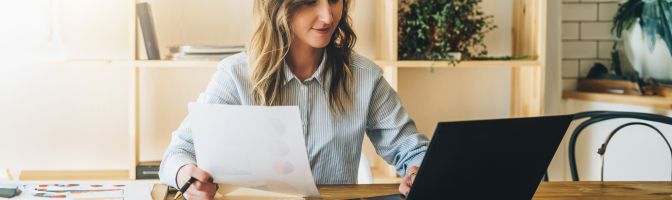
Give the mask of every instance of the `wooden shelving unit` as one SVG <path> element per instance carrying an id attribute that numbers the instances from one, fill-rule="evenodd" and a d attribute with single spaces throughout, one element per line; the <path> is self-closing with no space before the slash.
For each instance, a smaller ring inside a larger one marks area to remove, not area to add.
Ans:
<path id="1" fill-rule="evenodd" d="M 618 94 L 596 93 L 587 92 L 571 91 L 563 91 L 563 99 L 569 99 L 601 102 L 621 104 L 640 106 L 650 107 L 659 109 L 672 110 L 672 100 L 664 97 L 654 96 L 642 96 L 624 95 Z"/>
<path id="2" fill-rule="evenodd" d="M 536 60 L 525 60 L 503 61 L 464 61 L 454 65 L 447 61 L 386 61 L 378 60 L 374 62 L 381 66 L 390 66 L 403 69 L 406 68 L 427 68 L 431 67 L 440 68 L 452 68 L 456 67 L 461 68 L 492 68 L 503 67 L 508 68 L 513 67 L 532 68 L 536 68 L 541 66 L 540 62 Z M 219 61 L 183 61 L 161 60 L 138 60 L 133 62 L 132 63 L 133 65 L 139 67 L 152 67 L 159 68 L 163 67 L 172 68 L 212 67 L 216 67 Z M 107 63 L 120 63 L 124 61 L 110 61 Z M 89 62 L 81 62 L 81 64 L 85 64 Z M 124 62 L 129 64 L 132 62 Z"/>
<path id="3" fill-rule="evenodd" d="M 473 68 L 481 68 L 504 67 L 539 67 L 541 66 L 538 60 L 523 60 L 501 61 L 463 61 L 458 63 L 454 65 L 447 61 L 440 61 L 408 60 L 404 60 L 402 61 L 376 61 L 377 65 L 394 66 L 401 68 L 425 68 L 429 67 L 442 68 L 464 67 Z"/>
<path id="4" fill-rule="evenodd" d="M 444 61 L 416 61 L 398 60 L 397 55 L 398 36 L 397 32 L 399 0 L 375 0 L 375 57 L 369 58 L 375 61 L 384 70 L 386 79 L 396 89 L 398 84 L 406 84 L 398 82 L 398 75 L 408 69 L 414 69 L 434 67 L 439 68 L 511 68 L 511 116 L 531 116 L 543 114 L 542 104 L 544 95 L 543 85 L 545 54 L 545 34 L 546 4 L 546 0 L 513 0 L 513 18 L 512 56 L 526 55 L 537 59 L 534 60 L 492 61 L 463 61 L 454 66 Z M 83 67 L 92 66 L 108 66 L 128 68 L 129 83 L 129 124 L 128 133 L 129 151 L 128 170 L 112 170 L 115 177 L 127 177 L 135 180 L 135 168 L 139 160 L 139 152 L 141 148 L 139 144 L 140 127 L 142 123 L 140 119 L 140 74 L 143 69 L 150 68 L 216 68 L 218 61 L 198 61 L 140 60 L 144 51 L 135 13 L 135 4 L 147 0 L 126 0 L 128 15 L 124 19 L 128 25 L 127 30 L 124 34 L 128 36 L 127 46 L 132 47 L 128 52 L 128 56 L 115 60 L 68 61 L 51 64 Z M 241 24 L 222 23 L 215 20 L 226 19 L 223 17 L 203 17 L 209 20 L 193 20 L 194 23 L 185 23 L 180 25 L 190 26 L 196 24 L 211 28 L 220 27 L 220 31 L 230 34 L 222 40 L 241 40 L 245 34 L 240 31 L 227 31 L 232 28 L 227 26 L 237 26 Z M 378 158 L 370 160 L 375 179 L 382 180 L 397 181 L 394 169 L 375 155 L 375 151 L 371 149 L 364 149 L 368 158 Z M 79 173 L 68 171 L 69 175 L 81 177 L 91 177 L 103 174 L 109 174 L 110 170 L 100 170 L 101 173 L 87 171 Z M 163 19 L 171 24 L 184 13 L 170 12 L 170 16 Z M 180 34 L 167 34 L 163 31 L 163 35 L 172 39 L 181 38 Z M 171 27 L 168 31 L 178 32 L 187 28 Z M 217 3 L 228 4 L 234 1 L 217 1 Z M 39 174 L 33 177 L 44 177 L 46 174 Z M 161 1 L 153 1 L 157 3 L 171 4 Z M 60 170 L 54 174 L 63 174 Z M 202 34 L 208 31 L 197 31 Z"/>
<path id="5" fill-rule="evenodd" d="M 399 73 L 403 73 L 404 69 L 427 68 L 511 68 L 511 104 L 510 108 L 512 117 L 536 116 L 543 114 L 544 79 L 545 45 L 546 28 L 544 23 L 546 18 L 546 0 L 513 0 L 512 33 L 512 56 L 528 56 L 536 58 L 535 60 L 473 61 L 465 60 L 454 66 L 446 61 L 398 60 L 398 16 L 399 0 L 377 0 L 376 5 L 376 36 L 376 55 L 375 59 L 377 64 L 381 66 L 385 73 L 385 77 L 394 89 L 398 89 L 398 85 L 405 84 L 398 81 Z M 393 168 L 377 167 L 378 166 L 387 166 L 382 159 L 371 160 L 375 176 L 395 176 Z M 374 151 L 367 149 L 369 153 Z"/>
<path id="6" fill-rule="evenodd" d="M 198 68 L 202 67 L 209 68 L 215 68 L 220 61 L 183 61 L 163 60 L 136 60 L 134 66 L 138 67 L 149 68 Z"/>
<path id="7" fill-rule="evenodd" d="M 447 61 L 425 61 L 421 60 L 407 61 L 394 61 L 376 60 L 375 63 L 381 66 L 392 66 L 398 68 L 427 68 L 431 67 L 440 68 L 452 68 L 456 67 L 461 68 L 477 68 L 512 67 L 540 67 L 541 65 L 540 61 L 536 60 L 523 60 L 501 61 L 463 61 L 454 65 Z M 45 64 L 52 65 L 85 66 L 125 65 L 132 65 L 138 67 L 160 68 L 164 67 L 171 68 L 182 68 L 205 67 L 216 67 L 220 61 L 204 61 L 160 60 L 137 60 L 133 61 L 115 60 L 90 60 L 92 61 L 83 60 L 79 61 L 75 60 L 76 61 L 54 62 L 45 63 Z"/>

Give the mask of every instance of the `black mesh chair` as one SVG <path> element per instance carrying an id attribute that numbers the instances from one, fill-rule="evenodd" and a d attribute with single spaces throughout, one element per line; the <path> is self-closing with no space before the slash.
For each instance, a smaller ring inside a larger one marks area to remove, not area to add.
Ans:
<path id="1" fill-rule="evenodd" d="M 568 155 L 571 174 L 573 181 L 579 181 L 579 176 L 577 171 L 577 167 L 575 153 L 575 148 L 577 139 L 584 129 L 594 124 L 608 120 L 615 119 L 629 119 L 642 120 L 648 122 L 655 122 L 672 125 L 672 118 L 665 116 L 655 114 L 631 112 L 607 111 L 589 111 L 589 112 L 576 113 L 575 120 L 588 119 L 578 125 L 573 131 L 569 143 Z M 604 155 L 609 140 L 620 130 L 625 127 L 638 125 L 648 127 L 657 132 L 666 143 L 671 154 L 672 159 L 672 148 L 662 132 L 655 127 L 645 122 L 628 122 L 630 123 L 625 123 L 619 126 L 611 132 L 605 143 L 602 145 L 598 151 L 599 154 Z"/>

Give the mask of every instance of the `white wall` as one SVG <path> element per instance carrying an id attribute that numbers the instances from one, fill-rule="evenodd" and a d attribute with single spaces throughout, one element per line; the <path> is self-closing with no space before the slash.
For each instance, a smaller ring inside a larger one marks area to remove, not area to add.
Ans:
<path id="1" fill-rule="evenodd" d="M 562 0 L 562 26 L 561 30 L 562 44 L 562 74 L 557 74 L 555 78 L 562 78 L 564 90 L 575 90 L 578 77 L 585 77 L 592 64 L 599 61 L 610 67 L 610 52 L 614 37 L 609 31 L 611 27 L 612 19 L 618 7 L 618 0 L 587 1 L 569 0 Z M 605 161 L 605 180 L 647 180 L 670 181 L 670 158 L 669 151 L 660 137 L 652 130 L 638 126 L 624 129 L 614 137 L 609 145 Z M 596 150 L 604 141 L 609 133 L 618 126 L 632 120 L 613 120 L 597 124 L 585 130 L 578 139 L 576 151 L 577 157 L 578 170 L 581 180 L 599 180 L 601 162 Z M 562 105 L 565 113 L 572 113 L 596 110 L 607 110 L 652 113 L 671 116 L 669 111 L 657 110 L 647 107 L 576 100 L 563 100 Z M 568 133 L 558 155 L 555 161 L 560 159 L 564 169 L 558 168 L 551 172 L 551 178 L 558 180 L 570 180 L 567 152 L 567 142 L 570 133 Z M 657 127 L 669 138 L 672 133 L 672 126 L 652 123 Z"/>
<path id="2" fill-rule="evenodd" d="M 0 34 L 0 43 L 4 47 L 0 51 L 0 56 L 5 64 L 9 60 L 19 61 L 60 60 L 128 60 L 132 59 L 129 27 L 130 1 L 82 0 L 30 0 L 28 1 L 12 1 L 0 3 L 0 25 L 4 28 Z"/>
<path id="3" fill-rule="evenodd" d="M 438 122 L 510 117 L 510 100 L 509 95 L 511 91 L 511 71 L 505 68 L 487 69 L 448 69 L 442 68 L 431 72 L 427 69 L 404 69 L 399 71 L 398 86 L 398 92 L 406 109 L 415 121 L 419 131 L 431 138 Z"/>
<path id="4" fill-rule="evenodd" d="M 0 168 L 44 170 L 75 169 L 126 169 L 129 161 L 129 88 L 131 64 L 110 64 L 101 60 L 132 60 L 132 49 L 129 26 L 131 1 L 82 0 L 31 0 L 26 1 L 8 1 L 0 3 L 0 61 L 0 133 Z M 99 60 L 80 64 L 45 64 L 65 60 Z"/>
<path id="5" fill-rule="evenodd" d="M 630 181 L 634 180 L 651 181 L 669 181 L 671 168 L 670 152 L 662 139 L 654 130 L 640 126 L 632 126 L 624 129 L 614 136 L 609 144 L 605 158 L 605 180 L 613 180 Z M 621 125 L 634 120 L 626 120 L 621 119 L 607 121 L 592 126 L 581 133 L 577 141 L 576 150 L 578 170 L 581 180 L 599 180 L 601 163 L 597 150 L 612 130 Z M 672 112 L 651 109 L 646 107 L 604 103 L 600 103 L 576 100 L 568 100 L 567 105 L 567 112 L 571 113 L 592 110 L 607 110 L 651 113 L 672 116 Z M 663 132 L 666 137 L 672 139 L 672 126 L 658 123 L 650 123 Z"/>
<path id="6" fill-rule="evenodd" d="M 546 50 L 545 71 L 544 78 L 545 82 L 544 89 L 544 114 L 549 115 L 555 115 L 564 114 L 564 103 L 561 98 L 562 94 L 562 70 L 561 66 L 562 60 L 562 56 L 561 49 L 557 48 L 561 43 L 561 23 L 562 1 L 547 1 L 546 38 Z M 567 174 L 567 158 L 564 148 L 568 139 L 564 139 L 561 144 L 548 168 L 548 175 L 550 180 L 566 180 Z"/>
<path id="7" fill-rule="evenodd" d="M 140 111 L 139 109 L 141 123 L 139 128 L 140 138 L 140 161 L 161 160 L 165 149 L 168 145 L 170 141 L 170 135 L 179 125 L 187 113 L 187 103 L 195 100 L 199 93 L 204 90 L 216 69 L 213 67 L 205 67 L 201 68 L 143 68 L 140 72 Z"/>
<path id="8" fill-rule="evenodd" d="M 562 55 L 563 59 L 562 64 L 562 71 L 563 85 L 564 89 L 576 89 L 577 78 L 586 76 L 593 64 L 599 62 L 610 68 L 611 62 L 610 52 L 615 38 L 610 32 L 612 21 L 618 7 L 619 0 L 585 1 L 580 2 L 575 0 L 563 0 L 562 7 Z"/>
<path id="9" fill-rule="evenodd" d="M 512 39 L 513 4 L 513 0 L 484 0 L 481 5 L 484 12 L 488 15 L 494 15 L 493 23 L 499 27 L 486 34 L 484 41 L 488 48 L 487 48 L 489 55 L 487 56 L 510 56 L 512 53 L 512 47 L 513 43 Z"/>
<path id="10" fill-rule="evenodd" d="M 0 67 L 0 139 L 0 165 L 4 168 L 42 170 L 75 169 L 125 169 L 128 165 L 129 95 L 129 66 L 117 65 L 47 66 L 31 66 L 26 65 L 17 67 Z"/>

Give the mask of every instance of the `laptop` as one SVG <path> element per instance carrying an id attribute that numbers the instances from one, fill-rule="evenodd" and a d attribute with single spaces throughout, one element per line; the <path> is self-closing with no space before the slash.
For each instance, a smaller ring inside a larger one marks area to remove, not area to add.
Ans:
<path id="1" fill-rule="evenodd" d="M 573 115 L 557 116 L 453 122 L 445 122 L 439 123 L 430 144 L 415 180 L 406 199 L 412 200 L 421 199 L 531 199 L 543 177 L 573 118 Z M 399 194 L 365 199 L 404 199 Z"/>

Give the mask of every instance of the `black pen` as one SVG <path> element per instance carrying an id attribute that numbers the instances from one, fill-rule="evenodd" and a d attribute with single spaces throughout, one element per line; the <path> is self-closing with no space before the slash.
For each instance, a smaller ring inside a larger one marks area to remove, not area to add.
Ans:
<path id="1" fill-rule="evenodd" d="M 198 181 L 196 178 L 192 177 L 179 189 L 179 190 L 174 197 L 174 200 L 175 200 L 182 196 L 188 189 L 193 182 Z"/>

